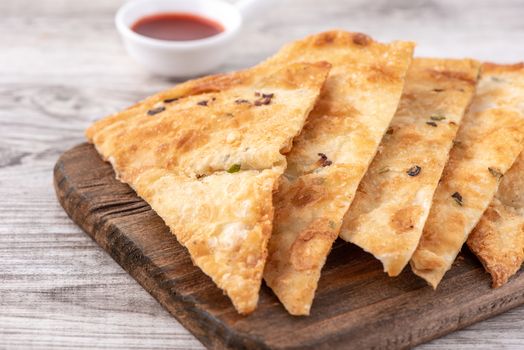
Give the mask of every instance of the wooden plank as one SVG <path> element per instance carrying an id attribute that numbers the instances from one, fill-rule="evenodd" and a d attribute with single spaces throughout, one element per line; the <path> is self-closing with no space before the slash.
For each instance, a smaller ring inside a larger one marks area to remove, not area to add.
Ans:
<path id="1" fill-rule="evenodd" d="M 510 283 L 499 289 L 491 289 L 489 278 L 475 258 L 466 250 L 435 292 L 408 270 L 396 278 L 389 278 L 382 272 L 380 264 L 369 255 L 352 245 L 337 242 L 324 269 L 310 317 L 293 317 L 287 314 L 267 287 L 262 288 L 258 310 L 245 318 L 237 314 L 229 302 L 206 276 L 193 266 L 184 248 L 178 244 L 161 220 L 128 186 L 117 181 L 110 165 L 102 161 L 91 145 L 81 144 L 61 156 L 55 167 L 55 188 L 60 202 L 72 219 L 80 226 L 172 314 L 205 345 L 210 348 L 282 349 L 287 348 L 341 348 L 350 349 L 375 348 L 394 349 L 410 347 L 495 315 L 524 303 L 524 273 L 520 272 Z"/>

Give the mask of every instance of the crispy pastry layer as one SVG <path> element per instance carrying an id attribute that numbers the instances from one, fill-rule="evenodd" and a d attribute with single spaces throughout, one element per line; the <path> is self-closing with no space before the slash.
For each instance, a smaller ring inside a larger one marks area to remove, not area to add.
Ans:
<path id="1" fill-rule="evenodd" d="M 288 45 L 267 61 L 273 63 L 282 62 L 327 60 L 333 66 L 320 98 L 288 157 L 288 168 L 274 200 L 276 210 L 273 233 L 269 246 L 269 255 L 264 274 L 265 280 L 282 302 L 287 310 L 294 315 L 308 315 L 310 310 L 320 273 L 333 242 L 338 235 L 343 217 L 352 200 L 358 184 L 372 159 L 397 107 L 401 94 L 406 72 L 411 61 L 414 44 L 406 42 L 380 44 L 364 34 L 332 31 L 311 36 Z"/>
<path id="2" fill-rule="evenodd" d="M 473 102 L 459 129 L 455 143 L 435 194 L 429 216 L 425 225 L 422 238 L 411 262 L 414 273 L 425 279 L 435 289 L 444 275 L 450 268 L 458 253 L 493 198 L 497 190 L 501 176 L 508 170 L 524 147 L 524 67 L 484 64 L 481 69 L 482 73 Z"/>
<path id="3" fill-rule="evenodd" d="M 356 244 L 373 255 L 383 263 L 385 272 L 392 276 L 397 276 L 408 263 L 418 244 L 430 208 L 433 195 L 447 160 L 452 143 L 467 107 L 473 96 L 480 66 L 478 62 L 470 60 L 432 59 L 415 59 L 410 67 L 399 107 L 382 141 L 377 154 L 360 184 L 355 198 L 349 210 L 346 214 L 340 234 L 341 238 Z"/>
<path id="4" fill-rule="evenodd" d="M 494 199 L 469 237 L 467 243 L 469 247 L 476 255 L 483 264 L 486 270 L 492 275 L 493 287 L 497 288 L 506 283 L 520 268 L 524 261 L 524 152 L 523 152 L 503 178 Z"/>
<path id="5" fill-rule="evenodd" d="M 119 178 L 134 188 L 138 195 L 146 200 L 188 250 L 194 263 L 202 269 L 230 298 L 239 313 L 249 313 L 255 309 L 267 252 L 267 243 L 271 234 L 273 214 L 272 194 L 286 165 L 286 158 L 281 152 L 288 151 L 294 138 L 300 131 L 319 94 L 330 68 L 328 62 L 283 64 L 261 65 L 244 71 L 194 80 L 153 96 L 126 110 L 97 122 L 87 130 L 87 136 L 103 157 L 111 162 Z"/>

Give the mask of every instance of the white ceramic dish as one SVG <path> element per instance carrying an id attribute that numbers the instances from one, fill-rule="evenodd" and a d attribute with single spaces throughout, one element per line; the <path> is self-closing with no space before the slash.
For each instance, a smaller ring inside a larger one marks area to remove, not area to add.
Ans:
<path id="1" fill-rule="evenodd" d="M 115 18 L 116 27 L 122 38 L 126 49 L 130 56 L 152 73 L 169 77 L 189 77 L 209 72 L 223 63 L 227 58 L 243 24 L 245 17 L 256 12 L 256 6 L 261 3 L 256 0 L 241 0 L 234 5 L 222 0 L 133 0 L 123 5 L 118 11 Z M 145 16 L 166 12 L 178 12 L 199 15 L 217 21 L 224 27 L 224 31 L 216 35 L 203 39 L 187 41 L 168 41 L 150 38 L 139 34 L 131 30 L 131 26 L 139 19 Z"/>

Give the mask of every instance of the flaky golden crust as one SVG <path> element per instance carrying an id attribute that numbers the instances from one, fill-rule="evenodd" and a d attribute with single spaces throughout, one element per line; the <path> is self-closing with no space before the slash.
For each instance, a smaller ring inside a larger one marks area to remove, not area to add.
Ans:
<path id="1" fill-rule="evenodd" d="M 431 210 L 423 231 L 423 235 L 411 262 L 413 272 L 423 278 L 435 288 L 452 264 L 471 231 L 476 225 L 496 193 L 501 176 L 508 170 L 524 147 L 524 68 L 488 64 L 483 66 L 481 78 L 477 87 L 477 93 L 468 112 L 465 116 L 439 185 L 434 196 Z"/>
<path id="2" fill-rule="evenodd" d="M 467 243 L 469 247 L 477 256 L 484 266 L 487 272 L 491 274 L 494 288 L 502 286 L 520 269 L 524 261 L 524 153 L 521 153 L 517 160 L 503 178 L 494 199 L 469 237 Z"/>
<path id="3" fill-rule="evenodd" d="M 272 194 L 286 165 L 285 156 L 280 153 L 289 150 L 293 139 L 300 131 L 319 94 L 330 68 L 326 62 L 285 64 L 260 65 L 245 71 L 193 80 L 155 95 L 124 111 L 97 122 L 86 131 L 87 136 L 103 157 L 111 162 L 119 178 L 134 188 L 138 195 L 145 199 L 170 228 L 177 238 L 188 250 L 194 263 L 202 269 L 230 298 L 239 313 L 249 313 L 255 309 L 267 252 L 267 243 L 271 234 L 273 214 Z"/>
<path id="4" fill-rule="evenodd" d="M 268 65 L 224 76 L 209 77 L 188 82 L 153 96 L 126 110 L 97 122 L 87 130 L 87 137 L 93 140 L 99 151 L 110 150 L 123 181 L 132 181 L 134 176 L 148 167 L 162 167 L 176 174 L 183 174 L 191 177 L 207 175 L 216 171 L 227 170 L 232 164 L 241 164 L 242 169 L 264 169 L 283 164 L 285 158 L 279 151 L 289 149 L 292 139 L 288 136 L 299 133 L 303 125 L 304 115 L 299 113 L 307 108 L 322 75 L 328 70 L 328 63 L 312 64 L 295 64 L 282 69 L 275 65 Z M 272 95 L 267 105 L 262 94 Z M 294 118 L 284 118 L 285 113 L 293 113 Z M 143 151 L 146 144 L 149 152 Z"/>
<path id="5" fill-rule="evenodd" d="M 357 245 L 372 254 L 383 263 L 385 272 L 392 276 L 398 275 L 409 261 L 418 244 L 430 208 L 433 195 L 441 175 L 459 125 L 473 95 L 479 70 L 479 63 L 471 60 L 415 59 L 408 72 L 400 105 L 380 145 L 379 150 L 359 186 L 354 200 L 344 218 L 340 237 Z"/>
<path id="6" fill-rule="evenodd" d="M 288 45 L 266 62 L 272 63 L 281 62 L 326 60 L 330 62 L 333 66 L 320 98 L 288 156 L 288 167 L 279 190 L 274 199 L 276 209 L 272 239 L 269 244 L 269 254 L 264 276 L 265 280 L 282 302 L 287 310 L 294 315 L 308 315 L 322 267 L 333 242 L 339 232 L 342 219 L 350 204 L 358 184 L 370 162 L 399 102 L 406 72 L 411 60 L 413 44 L 405 42 L 382 44 L 363 34 L 333 31 L 311 36 Z"/>

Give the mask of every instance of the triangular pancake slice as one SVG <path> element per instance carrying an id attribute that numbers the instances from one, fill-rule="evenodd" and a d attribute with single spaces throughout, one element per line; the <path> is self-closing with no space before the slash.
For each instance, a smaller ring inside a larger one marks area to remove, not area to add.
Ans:
<path id="1" fill-rule="evenodd" d="M 476 255 L 492 278 L 494 288 L 502 286 L 520 269 L 524 261 L 524 153 L 521 153 L 518 159 L 504 176 L 501 181 L 498 191 L 490 205 L 483 215 L 480 221 L 470 235 L 467 242 L 468 246 Z"/>
<path id="2" fill-rule="evenodd" d="M 327 62 L 259 66 L 240 72 L 204 78 L 188 82 L 154 96 L 122 112 L 97 122 L 87 130 L 87 136 L 103 157 L 111 162 L 119 178 L 134 188 L 138 195 L 146 200 L 188 250 L 194 262 L 229 296 L 238 312 L 246 314 L 255 309 L 267 252 L 267 243 L 271 234 L 273 213 L 272 195 L 286 166 L 285 153 L 291 148 L 293 138 L 300 132 L 317 99 L 330 68 Z"/>
<path id="3" fill-rule="evenodd" d="M 511 166 L 524 147 L 524 66 L 502 66 L 491 64 L 483 64 L 476 94 L 459 130 L 447 164 L 433 199 L 432 205 L 419 245 L 412 258 L 411 263 L 413 272 L 424 279 L 435 288 L 449 269 L 472 230 L 476 225 L 496 193 L 500 179 Z"/>
<path id="4" fill-rule="evenodd" d="M 480 66 L 478 62 L 470 60 L 432 59 L 419 59 L 414 60 L 409 70 L 400 104 L 375 157 L 361 183 L 351 206 L 344 219 L 340 237 L 359 246 L 379 259 L 390 276 L 397 276 L 408 263 L 418 244 L 430 208 L 433 195 L 447 160 L 455 136 L 465 111 L 473 96 Z"/>
<path id="5" fill-rule="evenodd" d="M 266 63 L 273 64 L 303 60 L 310 61 L 325 60 L 330 62 L 333 66 L 320 98 L 303 131 L 295 141 L 293 148 L 288 156 L 288 166 L 279 189 L 274 198 L 275 214 L 273 234 L 269 246 L 269 254 L 263 278 L 284 305 L 288 312 L 294 315 L 308 315 L 310 310 L 321 271 L 333 242 L 338 235 L 344 214 L 348 209 L 359 182 L 372 159 L 397 107 L 404 83 L 404 78 L 411 60 L 414 45 L 408 42 L 378 43 L 364 34 L 333 31 L 311 36 L 288 45 Z"/>

